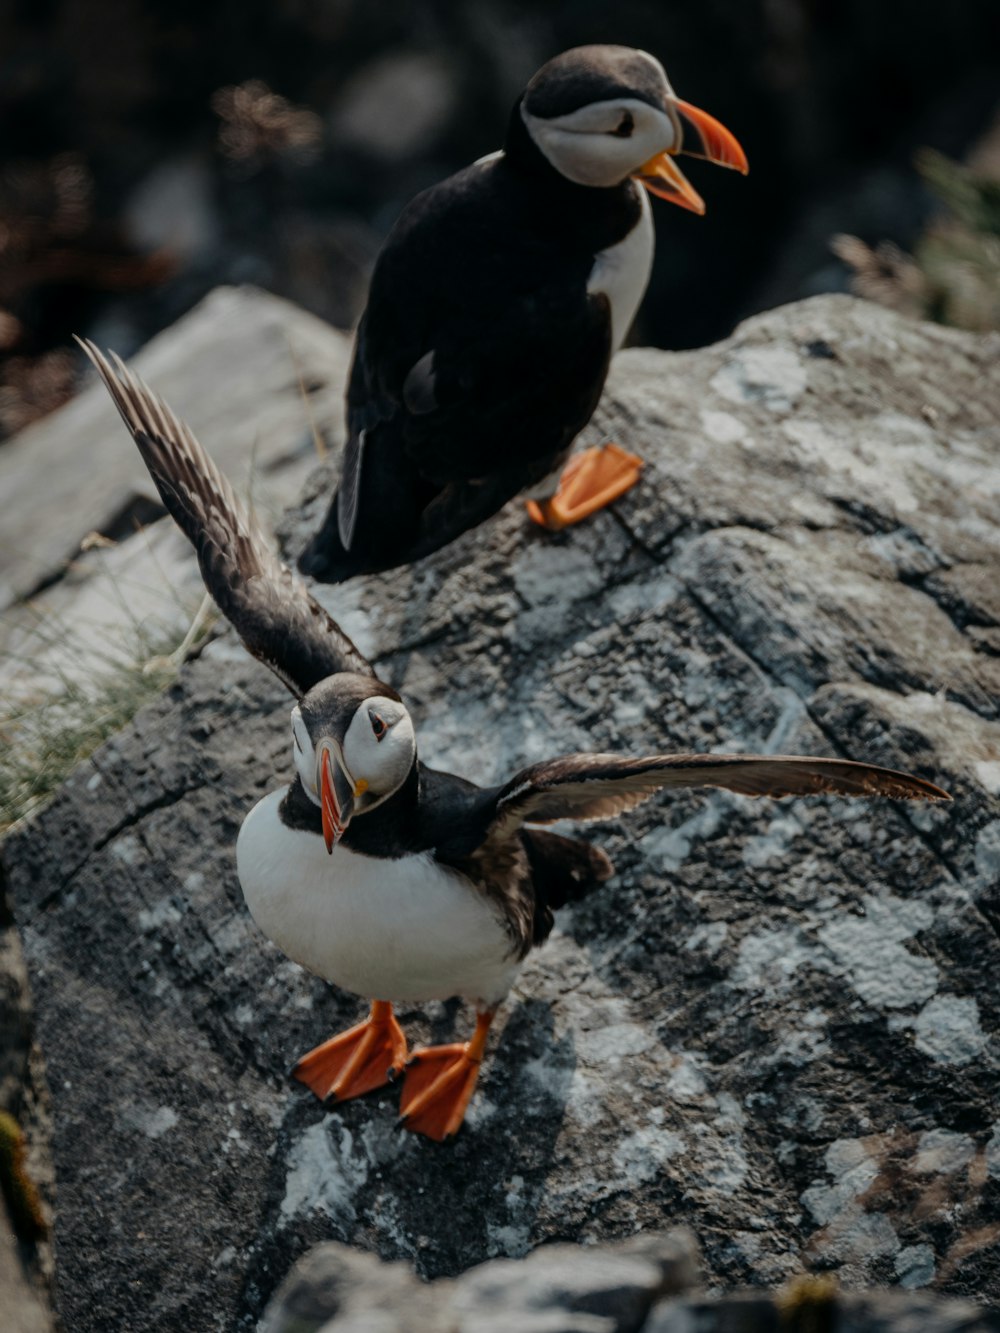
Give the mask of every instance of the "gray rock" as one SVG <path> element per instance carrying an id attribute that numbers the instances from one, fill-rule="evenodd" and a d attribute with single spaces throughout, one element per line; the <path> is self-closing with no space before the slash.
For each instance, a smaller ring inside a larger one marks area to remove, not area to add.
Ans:
<path id="1" fill-rule="evenodd" d="M 698 1253 L 691 1235 L 681 1229 L 667 1233 L 646 1233 L 623 1243 L 593 1247 L 555 1245 L 542 1247 L 520 1261 L 494 1260 L 471 1270 L 454 1282 L 419 1283 L 406 1265 L 385 1262 L 334 1243 L 319 1244 L 297 1263 L 270 1302 L 259 1333 L 439 1333 L 670 1333 L 833 1333 L 989 1333 L 1000 1328 L 1000 1315 L 968 1301 L 943 1298 L 928 1292 L 840 1291 L 829 1277 L 797 1278 L 777 1292 L 743 1291 L 715 1296 L 696 1293 Z"/>
<path id="2" fill-rule="evenodd" d="M 447 1315 L 449 1282 L 423 1284 L 415 1277 L 409 1264 L 381 1262 L 376 1256 L 359 1252 L 339 1243 L 330 1242 L 316 1246 L 298 1261 L 275 1294 L 259 1327 L 259 1333 L 313 1333 L 324 1329 L 348 1330 L 352 1333 L 447 1333 L 455 1324 Z"/>
<path id="3" fill-rule="evenodd" d="M 928 1293 L 908 1293 L 889 1291 L 833 1293 L 821 1301 L 798 1302 L 785 1293 L 777 1294 L 741 1292 L 714 1298 L 670 1300 L 655 1308 L 642 1333 L 809 1333 L 824 1328 L 833 1333 L 993 1333 L 1000 1328 L 1000 1315 L 966 1301 L 947 1299 Z"/>
<path id="4" fill-rule="evenodd" d="M 611 1248 L 583 1247 L 568 1244 L 544 1246 L 522 1260 L 494 1260 L 471 1270 L 458 1279 L 451 1302 L 460 1333 L 498 1333 L 513 1327 L 533 1333 L 633 1333 L 641 1328 L 654 1301 L 666 1292 L 683 1291 L 694 1284 L 698 1270 L 697 1247 L 688 1232 L 680 1231 L 666 1235 L 650 1234 Z"/>
<path id="5" fill-rule="evenodd" d="M 5 1333 L 50 1333 L 54 1326 L 52 1313 L 47 1298 L 25 1270 L 16 1240 L 4 1216 L 0 1225 L 0 1309 L 3 1313 Z"/>
<path id="6" fill-rule="evenodd" d="M 256 502 L 278 512 L 295 497 L 305 471 L 316 461 L 312 425 L 318 421 L 338 448 L 342 442 L 341 399 L 350 346 L 348 339 L 290 303 L 252 288 L 219 288 L 171 329 L 153 339 L 135 360 L 135 367 L 209 443 L 214 457 L 239 489 L 253 476 Z M 106 392 L 95 380 L 78 398 L 6 442 L 0 454 L 0 491 L 4 504 L 0 553 L 0 611 L 48 582 L 78 551 L 81 540 L 91 531 L 132 530 L 128 518 L 140 498 L 159 501 L 135 448 L 130 446 Z"/>
<path id="7" fill-rule="evenodd" d="M 65 677 L 83 682 L 107 670 L 110 662 L 132 664 L 151 644 L 179 644 L 201 601 L 204 589 L 191 547 L 169 519 L 135 532 L 135 523 L 163 511 L 156 492 L 103 387 L 95 383 L 67 406 L 6 444 L 0 454 L 0 492 L 5 498 L 0 537 L 0 695 L 31 707 L 42 697 L 61 692 Z M 287 302 L 252 288 L 219 289 L 138 355 L 134 365 L 209 442 L 214 457 L 265 518 L 273 520 L 297 495 L 316 462 L 315 434 L 339 448 L 342 438 L 342 390 L 350 349 L 349 339 Z M 78 549 L 93 530 L 114 534 L 119 544 Z M 73 561 L 63 577 L 52 581 L 69 558 Z M 14 600 L 39 587 L 27 603 Z"/>
<path id="8" fill-rule="evenodd" d="M 837 1299 L 836 1333 L 996 1333 L 1000 1328 L 1000 1312 L 987 1310 L 968 1301 L 942 1300 L 929 1293 L 903 1293 L 887 1291 L 847 1292 Z"/>
<path id="9" fill-rule="evenodd" d="M 472 1269 L 456 1282 L 419 1283 L 408 1265 L 383 1262 L 332 1242 L 316 1246 L 296 1264 L 269 1304 L 260 1333 L 309 1333 L 317 1329 L 404 1333 L 502 1333 L 515 1328 L 521 1333 L 633 1333 L 641 1328 L 652 1305 L 660 1296 L 689 1289 L 697 1279 L 698 1250 L 691 1235 L 681 1229 L 666 1234 L 650 1233 L 611 1247 L 543 1246 L 523 1261 L 495 1260 Z"/>
<path id="10" fill-rule="evenodd" d="M 953 790 L 953 806 L 920 809 L 819 800 L 766 805 L 724 795 L 679 794 L 593 831 L 619 873 L 597 896 L 562 914 L 554 939 L 530 959 L 502 1016 L 465 1129 L 444 1148 L 397 1131 L 395 1090 L 326 1110 L 283 1075 L 296 1056 L 362 1010 L 286 961 L 251 925 L 234 875 L 233 840 L 248 805 L 289 772 L 288 695 L 226 635 L 186 668 L 177 684 L 71 778 L 50 808 L 4 847 L 53 1092 L 60 1310 L 74 1333 L 110 1327 L 251 1329 L 291 1262 L 317 1241 L 339 1240 L 441 1277 L 555 1241 L 599 1242 L 684 1222 L 698 1235 L 713 1285 L 775 1284 L 806 1267 L 835 1270 L 847 1287 L 900 1282 L 1000 1300 L 998 1025 L 1000 1017 L 1000 685 L 992 572 L 1000 559 L 999 343 L 911 323 L 848 298 L 821 298 L 752 320 L 721 346 L 675 355 L 636 350 L 620 356 L 591 434 L 612 434 L 648 460 L 641 484 L 612 511 L 554 538 L 528 528 L 519 506 L 419 566 L 323 592 L 334 613 L 413 706 L 423 758 L 486 783 L 542 756 L 584 748 L 630 751 L 757 748 L 852 755 L 918 770 Z M 436 1004 L 401 1016 L 414 1042 L 467 1031 L 469 1014 Z M 293 549 L 325 500 L 318 478 L 305 517 L 284 530 Z"/>

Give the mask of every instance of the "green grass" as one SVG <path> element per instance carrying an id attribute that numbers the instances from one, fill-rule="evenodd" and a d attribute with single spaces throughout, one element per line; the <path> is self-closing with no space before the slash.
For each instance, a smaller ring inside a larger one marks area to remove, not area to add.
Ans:
<path id="1" fill-rule="evenodd" d="M 50 799 L 73 769 L 127 723 L 174 679 L 181 663 L 193 645 L 204 638 L 207 628 L 204 603 L 187 634 L 135 626 L 119 650 L 103 653 L 101 669 L 84 681 L 54 667 L 54 680 L 39 695 L 14 706 L 0 707 L 0 837 Z M 59 629 L 41 620 L 35 631 L 40 644 L 52 643 Z"/>

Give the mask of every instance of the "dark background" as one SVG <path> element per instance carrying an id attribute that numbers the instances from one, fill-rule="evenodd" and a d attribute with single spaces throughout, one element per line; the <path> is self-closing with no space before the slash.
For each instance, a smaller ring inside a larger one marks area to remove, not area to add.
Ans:
<path id="1" fill-rule="evenodd" d="M 915 151 L 928 145 L 958 158 L 990 127 L 1000 103 L 1000 4 L 995 0 L 673 0 L 456 1 L 308 0 L 5 0 L 0 5 L 0 436 L 67 397 L 80 365 L 68 346 L 70 332 L 85 332 L 127 354 L 220 282 L 257 282 L 346 327 L 358 318 L 373 257 L 402 205 L 417 191 L 500 144 L 512 102 L 532 72 L 553 53 L 583 42 L 610 41 L 644 47 L 661 58 L 679 94 L 720 118 L 742 141 L 751 162 L 749 178 L 693 162 L 688 173 L 709 204 L 704 219 L 658 202 L 655 273 L 633 340 L 677 349 L 725 336 L 740 317 L 789 299 L 846 286 L 846 272 L 828 247 L 835 231 L 912 245 L 934 205 L 912 164 Z"/>

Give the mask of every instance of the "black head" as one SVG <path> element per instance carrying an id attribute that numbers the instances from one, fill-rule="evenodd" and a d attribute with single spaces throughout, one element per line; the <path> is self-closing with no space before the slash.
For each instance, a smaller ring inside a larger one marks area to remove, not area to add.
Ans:
<path id="1" fill-rule="evenodd" d="M 297 771 L 308 796 L 321 807 L 327 847 L 331 852 L 353 817 L 363 816 L 393 795 L 405 783 L 417 758 L 413 721 L 396 690 L 374 677 L 352 673 L 339 673 L 323 680 L 307 693 L 292 712 L 293 747 Z"/>
<path id="2" fill-rule="evenodd" d="M 523 97 L 524 110 L 534 117 L 550 120 L 569 115 L 592 104 L 633 98 L 664 112 L 673 93 L 664 70 L 659 61 L 647 53 L 633 48 L 611 45 L 589 45 L 571 49 L 555 57 L 540 68 L 527 85 Z"/>
<path id="3" fill-rule="evenodd" d="M 574 48 L 552 59 L 534 75 L 514 111 L 506 145 L 508 156 L 530 170 L 542 160 L 563 180 L 592 189 L 614 190 L 633 177 L 657 195 L 696 212 L 704 212 L 704 203 L 677 166 L 674 157 L 683 152 L 746 173 L 746 157 L 733 135 L 713 117 L 676 97 L 660 62 L 648 53 L 628 47 L 595 45 Z"/>

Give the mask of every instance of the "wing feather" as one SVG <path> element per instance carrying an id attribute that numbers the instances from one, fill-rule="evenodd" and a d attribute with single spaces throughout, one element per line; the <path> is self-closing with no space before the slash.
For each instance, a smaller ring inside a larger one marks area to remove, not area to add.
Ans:
<path id="1" fill-rule="evenodd" d="M 298 696 L 326 677 L 345 670 L 371 675 L 369 663 L 331 617 L 309 593 L 304 583 L 277 556 L 257 521 L 188 428 L 116 355 L 110 361 L 89 341 L 78 339 L 103 381 L 136 444 L 167 509 L 196 550 L 205 585 L 250 652 L 268 666 Z"/>
<path id="2" fill-rule="evenodd" d="M 539 763 L 521 771 L 499 791 L 489 837 L 505 839 L 524 823 L 550 823 L 564 818 L 582 821 L 611 818 L 637 805 L 664 788 L 717 787 L 751 797 L 780 797 L 822 794 L 949 802 L 951 796 L 928 780 L 878 766 L 844 760 L 790 756 L 732 754 L 696 754 L 662 755 L 634 759 L 602 754 L 579 754 Z"/>
<path id="3" fill-rule="evenodd" d="M 358 514 L 361 489 L 361 477 L 364 459 L 364 450 L 367 431 L 362 429 L 349 437 L 345 450 L 340 482 L 336 494 L 338 532 L 345 551 L 351 551 Z"/>

